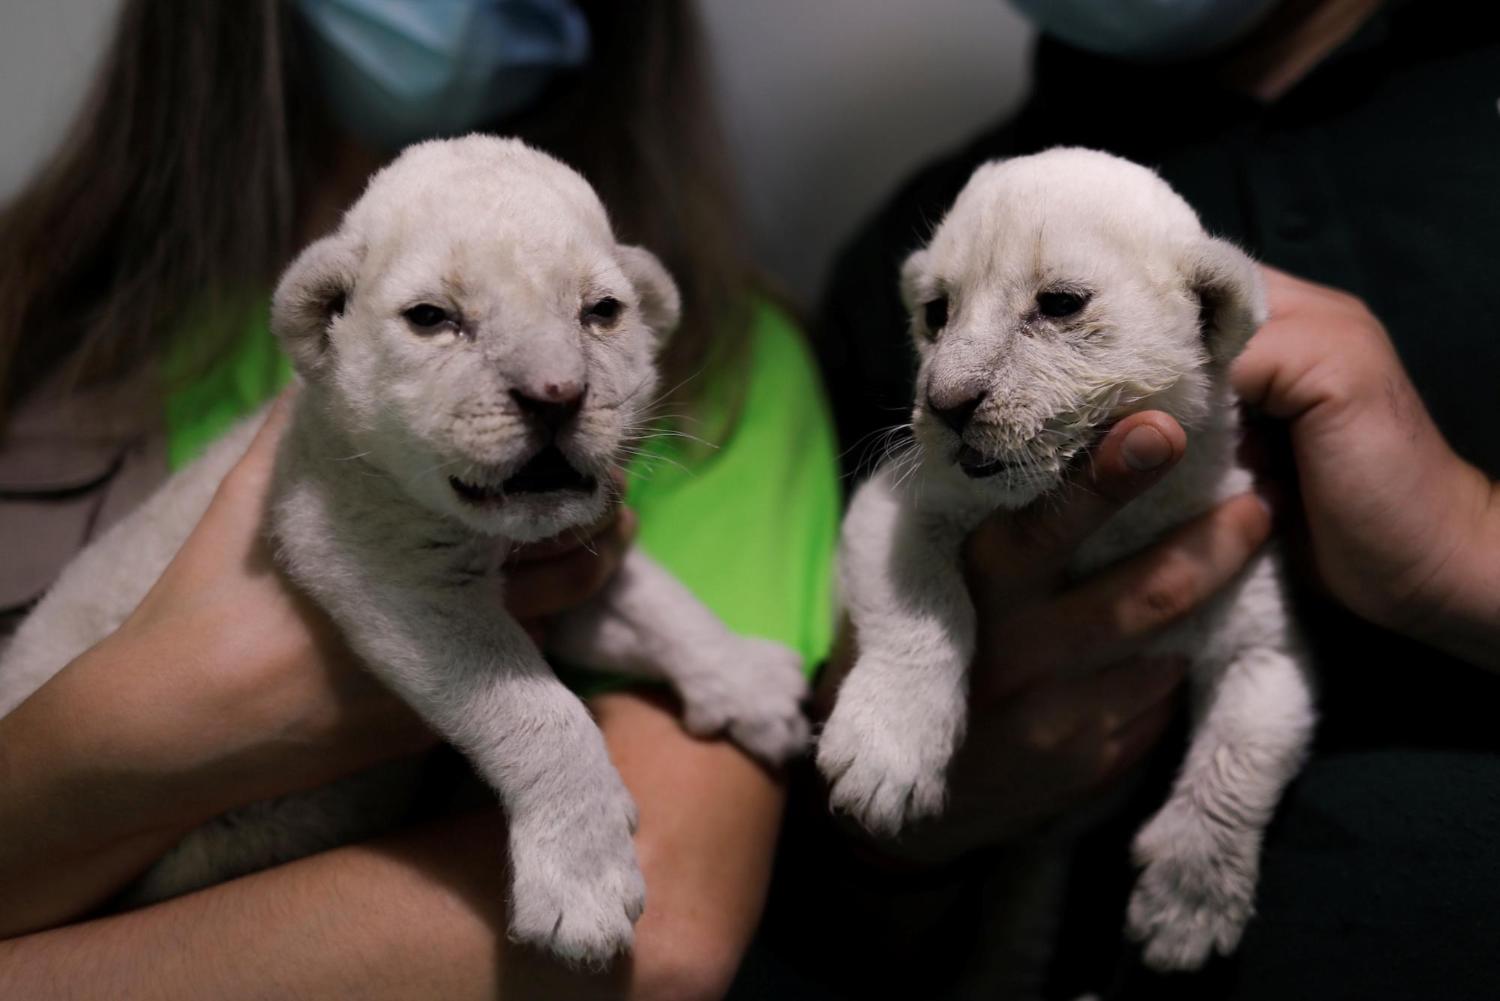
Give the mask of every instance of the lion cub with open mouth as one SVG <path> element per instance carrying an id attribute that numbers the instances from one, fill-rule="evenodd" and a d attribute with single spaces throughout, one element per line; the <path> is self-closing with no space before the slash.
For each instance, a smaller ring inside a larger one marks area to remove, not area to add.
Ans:
<path id="1" fill-rule="evenodd" d="M 1119 512 L 1078 550 L 1068 570 L 1081 576 L 1150 544 L 1174 526 L 1251 487 L 1249 475 L 1236 464 L 1237 413 L 1225 370 L 1265 316 L 1262 288 L 1254 262 L 1233 246 L 1205 234 L 1194 212 L 1153 171 L 1105 154 L 1081 149 L 1056 149 L 979 167 L 926 247 L 906 260 L 901 279 L 921 362 L 912 425 L 920 452 L 914 469 L 881 468 L 855 495 L 842 532 L 842 582 L 860 654 L 818 742 L 818 764 L 830 783 L 832 804 L 875 832 L 890 834 L 943 808 L 946 769 L 967 723 L 967 674 L 975 643 L 975 614 L 961 576 L 959 551 L 963 538 L 995 509 L 1020 509 L 1051 492 L 1108 425 L 1130 412 L 1160 408 L 1190 431 L 1190 452 L 1161 482 Z M 1263 553 L 1210 604 L 1159 638 L 1153 651 L 1186 655 L 1192 661 L 1193 737 L 1170 799 L 1136 837 L 1135 854 L 1143 869 L 1129 906 L 1128 931 L 1145 944 L 1145 961 L 1158 968 L 1192 968 L 1235 947 L 1252 910 L 1261 837 L 1283 789 L 1299 768 L 1315 721 L 1309 669 L 1290 623 L 1273 558 Z"/>
<path id="2" fill-rule="evenodd" d="M 471 762 L 499 796 L 508 819 L 511 935 L 576 962 L 599 964 L 630 945 L 645 893 L 631 843 L 637 811 L 584 704 L 561 684 L 524 630 L 502 610 L 503 558 L 513 542 L 535 541 L 596 520 L 608 508 L 611 477 L 656 391 L 656 350 L 678 322 L 679 293 L 663 266 L 646 249 L 617 244 L 602 204 L 582 176 L 515 140 L 472 136 L 414 146 L 375 176 L 335 233 L 307 248 L 287 270 L 274 294 L 271 324 L 303 380 L 278 457 L 267 527 L 287 576 L 328 611 L 361 659 Z M 566 616 L 549 631 L 550 650 L 579 665 L 667 679 L 681 695 L 687 728 L 700 735 L 724 733 L 769 763 L 798 752 L 808 733 L 798 705 L 806 690 L 796 654 L 774 643 L 735 636 L 683 586 L 636 549 L 600 596 Z M 0 665 L 0 714 L 7 713 L 65 664 L 120 625 L 158 578 L 261 423 L 251 419 L 75 560 L 20 629 Z M 128 896 L 136 902 L 155 900 L 375 833 L 398 816 L 414 792 L 414 772 L 403 762 L 316 791 L 242 809 L 196 831 L 144 876 Z"/>

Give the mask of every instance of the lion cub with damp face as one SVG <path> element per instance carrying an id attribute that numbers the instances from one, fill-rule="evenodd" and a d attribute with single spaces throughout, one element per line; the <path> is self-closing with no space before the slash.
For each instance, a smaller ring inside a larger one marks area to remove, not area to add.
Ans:
<path id="1" fill-rule="evenodd" d="M 612 473 L 656 392 L 655 354 L 678 320 L 678 292 L 665 270 L 646 249 L 618 244 L 596 193 L 571 169 L 518 141 L 474 136 L 414 146 L 376 175 L 335 233 L 306 249 L 288 269 L 273 297 L 272 325 L 303 380 L 278 457 L 267 527 L 288 577 L 329 612 L 361 659 L 469 760 L 500 797 L 508 819 L 511 935 L 578 963 L 599 964 L 629 946 L 645 900 L 632 842 L 637 811 L 584 704 L 560 683 L 523 629 L 502 610 L 503 559 L 513 542 L 537 540 L 597 519 L 606 509 Z M 605 591 L 549 629 L 549 649 L 576 664 L 668 680 L 682 697 L 686 727 L 697 735 L 724 733 L 772 764 L 798 752 L 807 734 L 799 705 L 805 686 L 796 655 L 774 643 L 736 636 L 679 583 L 635 548 Z M 0 664 L 0 715 L 10 711 L 66 663 L 120 625 L 160 574 L 261 422 L 244 423 L 75 560 L 19 630 Z M 412 765 L 400 762 L 310 793 L 245 808 L 196 830 L 128 892 L 133 903 L 155 900 L 369 835 L 396 820 L 415 792 Z"/>
<path id="2" fill-rule="evenodd" d="M 992 510 L 1021 508 L 1049 494 L 1108 425 L 1130 412 L 1156 408 L 1172 414 L 1190 433 L 1189 453 L 1160 483 L 1121 510 L 1077 551 L 1068 570 L 1081 576 L 1150 544 L 1171 528 L 1250 486 L 1250 476 L 1235 463 L 1237 416 L 1225 369 L 1264 318 L 1263 293 L 1255 264 L 1238 249 L 1206 235 L 1193 211 L 1154 172 L 1102 152 L 1058 149 L 979 167 L 926 247 L 906 261 L 901 278 L 921 361 L 912 425 L 919 448 L 914 466 L 881 468 L 855 495 L 842 533 L 842 581 L 860 652 L 819 740 L 818 757 L 834 806 L 887 836 L 943 809 L 946 768 L 965 730 L 968 667 L 974 653 L 975 615 L 960 573 L 960 542 Z M 1314 722 L 1312 686 L 1271 556 L 1261 554 L 1218 598 L 1158 639 L 1154 652 L 1185 654 L 1192 660 L 1193 738 L 1169 800 L 1137 836 L 1134 853 L 1143 868 L 1130 904 L 1127 925 L 1155 968 L 1192 968 L 1235 947 L 1252 909 L 1261 837 L 1284 787 L 1300 767 Z"/>

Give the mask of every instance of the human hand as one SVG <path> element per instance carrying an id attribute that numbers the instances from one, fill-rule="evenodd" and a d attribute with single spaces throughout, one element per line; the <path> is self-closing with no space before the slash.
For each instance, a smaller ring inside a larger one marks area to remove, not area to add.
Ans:
<path id="1" fill-rule="evenodd" d="M 1187 437 L 1174 419 L 1158 411 L 1126 417 L 1110 430 L 1059 496 L 1018 513 L 996 512 L 968 539 L 964 550 L 965 570 L 977 614 L 976 658 L 971 670 L 969 726 L 948 772 L 948 801 L 942 817 L 914 825 L 884 850 L 916 863 L 943 863 L 980 846 L 1021 834 L 1101 792 L 1151 748 L 1170 719 L 1188 664 L 1180 659 L 1141 657 L 1152 637 L 1186 615 L 1226 584 L 1266 539 L 1271 521 L 1262 502 L 1250 495 L 1230 499 L 1152 547 L 1082 581 L 1068 581 L 1065 567 L 1080 543 L 1126 503 L 1160 480 L 1185 453 Z"/>
<path id="2" fill-rule="evenodd" d="M 1489 479 L 1454 453 L 1432 421 L 1378 319 L 1354 296 L 1265 268 L 1271 316 L 1230 370 L 1233 386 L 1248 406 L 1286 425 L 1290 438 L 1308 552 L 1319 580 L 1338 601 L 1373 623 L 1463 651 L 1488 626 L 1490 659 L 1496 657 L 1494 639 L 1500 631 L 1500 493 Z"/>
<path id="3" fill-rule="evenodd" d="M 261 529 L 278 441 L 288 418 L 288 399 L 278 401 L 244 456 L 225 477 L 203 517 L 145 598 L 120 629 L 68 664 L 0 723 L 0 831 L 0 896 L 13 903 L 0 920 L 0 937 L 49 926 L 97 907 L 198 824 L 243 804 L 318 786 L 374 763 L 421 750 L 436 740 L 410 708 L 361 667 L 323 611 L 291 587 L 275 566 Z M 632 530 L 629 516 L 612 514 L 591 531 L 593 552 L 579 555 L 573 542 L 532 546 L 513 575 L 511 612 L 533 622 L 590 596 L 611 575 Z"/>
<path id="4" fill-rule="evenodd" d="M 172 779 L 157 783 L 183 811 L 178 823 L 192 823 L 247 802 L 311 788 L 377 762 L 421 750 L 435 740 L 412 711 L 362 668 L 324 611 L 290 585 L 276 565 L 262 529 L 277 449 L 293 408 L 293 391 L 278 398 L 246 451 L 221 482 L 204 514 L 139 606 L 116 632 L 84 656 L 116 673 L 106 688 L 129 705 L 128 714 L 150 714 L 142 723 L 161 736 L 154 761 L 137 764 L 143 774 L 158 769 Z M 152 662 L 170 679 L 170 689 L 195 697 L 138 699 L 130 677 L 115 665 Z M 53 680 L 62 681 L 85 664 L 74 663 Z"/>
<path id="5" fill-rule="evenodd" d="M 600 591 L 614 575 L 638 531 L 638 518 L 632 510 L 616 502 L 591 526 L 514 548 L 505 560 L 505 606 L 539 646 L 545 647 L 548 619 L 584 603 Z M 615 471 L 613 495 L 622 498 L 625 485 L 624 473 Z"/>
<path id="6" fill-rule="evenodd" d="M 106 657 L 137 656 L 146 649 L 183 674 L 176 681 L 216 693 L 219 727 L 164 726 L 160 732 L 196 732 L 172 766 L 215 797 L 201 808 L 211 813 L 255 800 L 313 787 L 375 763 L 423 749 L 437 740 L 410 709 L 359 663 L 324 611 L 292 587 L 275 565 L 262 529 L 277 445 L 290 414 L 290 401 L 279 399 L 244 456 L 225 477 L 199 524 L 130 619 L 106 643 Z M 634 516 L 624 508 L 613 508 L 595 525 L 563 538 L 521 546 L 507 558 L 505 607 L 539 639 L 548 617 L 590 598 L 613 574 L 634 532 Z M 198 796 L 177 797 L 176 802 L 193 803 Z M 170 702 L 155 711 L 172 712 Z"/>
<path id="7" fill-rule="evenodd" d="M 260 530 L 276 444 L 286 420 L 286 401 L 277 405 L 245 456 L 222 483 L 203 517 L 134 613 L 114 633 L 73 659 L 0 722 L 0 869 L 0 937 L 49 927 L 97 908 L 205 820 L 242 804 L 317 785 L 377 760 L 418 749 L 433 740 L 409 710 L 355 665 L 328 619 L 290 588 L 276 571 Z"/>

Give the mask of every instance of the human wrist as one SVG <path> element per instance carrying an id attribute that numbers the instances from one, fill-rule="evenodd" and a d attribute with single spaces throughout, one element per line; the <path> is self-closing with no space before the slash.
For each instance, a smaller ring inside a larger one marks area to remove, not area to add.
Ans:
<path id="1" fill-rule="evenodd" d="M 1460 570 L 1454 575 L 1459 584 L 1452 589 L 1443 620 L 1445 637 L 1438 645 L 1465 659 L 1489 667 L 1500 668 L 1500 483 L 1491 482 L 1476 472 L 1485 481 L 1476 505 L 1478 511 L 1470 544 L 1464 547 Z"/>
<path id="2" fill-rule="evenodd" d="M 958 821 L 950 812 L 913 822 L 893 838 L 873 834 L 849 816 L 830 809 L 827 784 L 819 774 L 808 785 L 815 790 L 813 813 L 823 819 L 824 841 L 846 859 L 874 885 L 898 891 L 940 891 L 962 883 L 974 859 L 1003 848 L 1013 839 L 995 825 L 991 816 L 983 827 Z"/>
<path id="3" fill-rule="evenodd" d="M 19 720 L 38 749 L 27 766 L 37 783 L 51 785 L 79 810 L 100 816 L 76 818 L 81 828 L 109 816 L 109 835 L 124 837 L 190 829 L 231 808 L 275 792 L 251 787 L 247 761 L 277 762 L 265 755 L 288 732 L 287 720 L 269 715 L 255 691 L 267 670 L 261 660 L 234 649 L 234 643 L 214 644 L 206 631 L 213 626 L 194 613 L 165 620 L 130 621 L 75 659 L 34 696 L 31 717 Z M 117 765 L 105 772 L 100 763 Z"/>
<path id="4" fill-rule="evenodd" d="M 164 736 L 132 719 L 133 698 L 110 690 L 109 678 L 132 671 L 130 663 L 114 660 L 111 650 L 97 647 L 83 653 L 0 722 L 0 829 L 0 897 L 13 897 L 20 925 L 5 924 L 2 935 L 35 929 L 58 916 L 47 912 L 39 926 L 30 910 L 45 906 L 28 890 L 42 872 L 50 885 L 59 887 L 96 863 L 111 871 L 119 867 L 107 857 L 120 854 L 127 869 L 160 854 L 193 825 L 194 816 L 182 799 L 155 775 Z"/>
<path id="5" fill-rule="evenodd" d="M 1459 469 L 1455 475 L 1454 510 L 1449 519 L 1454 528 L 1447 555 L 1432 576 L 1427 599 L 1404 631 L 1418 639 L 1477 664 L 1500 668 L 1500 486 L 1474 467 L 1458 461 Z"/>
<path id="6" fill-rule="evenodd" d="M 225 618 L 220 601 L 180 607 L 168 617 L 132 619 L 97 648 L 102 657 L 128 665 L 148 665 L 135 673 L 133 719 L 158 739 L 151 751 L 156 789 L 179 805 L 178 815 L 198 822 L 248 803 L 313 788 L 386 760 L 425 749 L 435 740 L 411 711 L 350 657 L 332 624 L 301 607 L 299 598 L 278 594 L 252 596 L 260 605 L 251 623 Z"/>
<path id="7" fill-rule="evenodd" d="M 805 868 L 819 872 L 838 896 L 868 919 L 875 913 L 899 912 L 903 923 L 925 925 L 940 919 L 960 896 L 970 874 L 969 856 L 961 855 L 951 859 L 912 858 L 891 849 L 891 841 L 877 841 L 854 821 L 829 809 L 826 785 L 813 768 L 803 766 L 794 778 L 786 842 Z"/>
<path id="8" fill-rule="evenodd" d="M 69 664 L 68 690 L 58 693 L 81 724 L 57 760 L 76 782 L 95 782 L 91 762 L 118 762 L 118 774 L 109 777 L 107 792 L 133 820 L 137 829 L 125 833 L 137 834 L 166 830 L 186 831 L 237 804 L 237 791 L 225 763 L 232 758 L 226 749 L 245 745 L 247 739 L 237 670 L 217 670 L 227 662 L 217 657 L 198 657 L 170 627 L 138 630 L 123 627 Z"/>

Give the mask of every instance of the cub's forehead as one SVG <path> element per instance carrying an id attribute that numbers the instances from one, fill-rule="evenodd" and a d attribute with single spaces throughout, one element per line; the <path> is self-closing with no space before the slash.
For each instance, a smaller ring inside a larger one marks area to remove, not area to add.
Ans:
<path id="1" fill-rule="evenodd" d="M 1042 274 L 1085 271 L 1109 264 L 1147 263 L 1204 234 L 1194 211 L 1155 172 L 1129 161 L 1093 150 L 1053 149 L 1036 155 L 989 163 L 976 170 L 929 243 L 929 267 L 956 280 L 1001 272 Z"/>
<path id="2" fill-rule="evenodd" d="M 436 233 L 469 245 L 508 244 L 537 251 L 547 247 L 606 247 L 614 242 L 606 211 L 591 187 L 580 175 L 557 160 L 518 141 L 473 135 L 463 139 L 428 142 L 410 148 L 372 178 L 363 195 L 345 217 L 344 226 L 354 230 L 369 244 L 400 243 L 431 238 Z"/>

